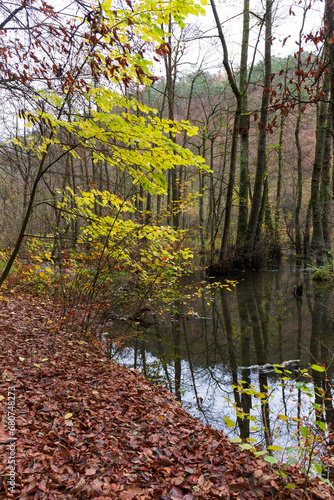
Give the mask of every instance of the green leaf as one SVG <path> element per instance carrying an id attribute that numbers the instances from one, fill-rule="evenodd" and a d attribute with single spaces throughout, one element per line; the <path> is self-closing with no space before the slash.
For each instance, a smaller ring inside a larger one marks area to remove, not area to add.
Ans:
<path id="1" fill-rule="evenodd" d="M 326 478 L 322 478 L 322 481 L 329 485 L 332 489 L 334 489 L 334 485 L 330 480 Z"/>
<path id="2" fill-rule="evenodd" d="M 299 462 L 298 461 L 296 458 L 292 458 L 288 459 L 288 460 L 285 465 L 287 466 L 292 465 Z"/>
<path id="3" fill-rule="evenodd" d="M 273 465 L 273 464 L 277 464 L 278 463 L 278 459 L 275 457 L 268 455 L 264 457 L 263 458 L 263 459 Z"/>
<path id="4" fill-rule="evenodd" d="M 319 475 L 322 473 L 323 468 L 320 464 L 316 463 L 313 462 L 312 464 L 314 468 Z"/>
<path id="5" fill-rule="evenodd" d="M 302 390 L 307 391 L 309 390 L 306 384 L 302 382 L 296 382 L 296 384 L 295 385 L 297 390 Z"/>
<path id="6" fill-rule="evenodd" d="M 287 484 L 289 485 L 285 485 L 284 488 L 289 489 L 293 489 L 298 487 L 297 485 L 293 484 Z"/>
<path id="7" fill-rule="evenodd" d="M 314 364 L 312 364 L 311 367 L 313 370 L 320 372 L 324 372 L 325 370 L 326 369 L 322 366 Z"/>
<path id="8" fill-rule="evenodd" d="M 301 426 L 300 429 L 301 434 L 304 439 L 307 439 L 310 434 L 310 429 L 304 426 Z"/>
<path id="9" fill-rule="evenodd" d="M 320 421 L 316 421 L 316 424 L 321 430 L 326 431 L 327 429 L 326 424 L 324 422 Z"/>
<path id="10" fill-rule="evenodd" d="M 268 452 L 265 450 L 260 451 L 254 452 L 254 455 L 257 457 L 261 456 L 266 454 Z"/>

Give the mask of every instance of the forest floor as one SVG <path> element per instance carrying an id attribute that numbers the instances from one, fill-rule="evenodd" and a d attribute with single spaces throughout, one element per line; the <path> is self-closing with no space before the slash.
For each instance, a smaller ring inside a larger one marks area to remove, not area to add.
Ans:
<path id="1" fill-rule="evenodd" d="M 70 335 L 61 325 L 61 314 L 59 309 L 49 301 L 15 293 L 0 296 L 0 365 L 1 369 L 0 394 L 0 499 L 116 499 L 126 500 L 139 499 L 184 500 L 201 499 L 334 499 L 334 491 L 319 478 L 312 479 L 305 488 L 305 476 L 296 468 L 285 469 L 285 488 L 281 478 L 268 463 L 233 444 L 222 433 L 207 427 L 186 412 L 166 389 L 147 382 L 140 373 L 120 366 L 106 358 L 103 344 L 93 339 L 82 340 L 75 334 Z M 11 466 L 15 472 L 15 490 L 11 485 Z"/>

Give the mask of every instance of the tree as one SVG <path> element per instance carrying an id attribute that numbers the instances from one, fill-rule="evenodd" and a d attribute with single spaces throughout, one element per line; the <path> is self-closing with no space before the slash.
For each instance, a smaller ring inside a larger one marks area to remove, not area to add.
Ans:
<path id="1" fill-rule="evenodd" d="M 244 0 L 243 9 L 243 27 L 241 53 L 240 64 L 239 87 L 234 75 L 232 67 L 229 60 L 228 49 L 225 37 L 219 18 L 214 0 L 210 0 L 211 5 L 214 16 L 219 38 L 223 49 L 223 64 L 226 71 L 228 80 L 236 100 L 236 104 L 232 136 L 232 143 L 230 159 L 230 168 L 225 210 L 225 218 L 220 255 L 221 262 L 226 258 L 230 234 L 230 229 L 232 213 L 232 207 L 235 179 L 237 159 L 238 135 L 241 139 L 240 152 L 239 206 L 237 237 L 237 241 L 242 247 L 246 244 L 247 236 L 248 199 L 249 181 L 248 161 L 249 151 L 248 135 L 249 129 L 249 119 L 247 95 L 249 83 L 253 68 L 256 50 L 254 51 L 253 60 L 249 68 L 248 65 L 248 59 L 250 23 L 250 19 L 249 0 Z M 257 47 L 264 19 L 260 23 L 260 28 L 258 38 L 256 45 Z"/>
<path id="2" fill-rule="evenodd" d="M 334 91 L 334 52 L 333 43 L 334 23 L 333 4 L 331 0 L 325 1 L 324 18 L 324 25 L 322 36 L 324 43 L 323 60 L 319 62 L 319 69 L 315 76 L 319 79 L 322 73 L 324 73 L 321 91 L 317 97 L 317 123 L 315 156 L 313 165 L 311 189 L 310 202 L 313 223 L 312 248 L 315 252 L 316 260 L 319 266 L 327 263 L 330 250 L 331 236 L 329 228 L 330 220 L 330 171 L 333 125 L 333 107 L 332 98 Z"/>
<path id="3" fill-rule="evenodd" d="M 298 101 L 298 112 L 295 133 L 295 138 L 297 153 L 297 170 L 298 174 L 297 187 L 297 196 L 295 212 L 295 237 L 296 253 L 301 256 L 302 250 L 302 246 L 300 230 L 300 216 L 302 200 L 302 195 L 303 191 L 302 182 L 303 177 L 302 172 L 302 151 L 300 141 L 300 130 L 302 115 L 302 104 L 301 97 Z M 302 63 L 301 56 L 303 51 L 302 46 L 302 38 L 305 22 L 307 12 L 310 8 L 310 4 L 304 6 L 302 24 L 299 33 L 299 38 L 298 43 L 300 48 L 297 57 L 297 89 L 300 89 L 302 80 L 302 73 L 301 75 Z"/>
<path id="4" fill-rule="evenodd" d="M 261 204 L 262 193 L 262 189 L 266 164 L 266 140 L 268 116 L 267 117 L 270 91 L 271 65 L 271 50 L 272 6 L 273 0 L 266 0 L 265 25 L 265 45 L 264 68 L 264 74 L 263 89 L 259 127 L 259 135 L 257 157 L 256 171 L 254 185 L 253 199 L 249 218 L 247 234 L 247 245 L 251 255 L 255 248 L 257 227 Z"/>
<path id="5" fill-rule="evenodd" d="M 238 133 L 240 126 L 240 118 L 242 103 L 242 95 L 235 80 L 229 60 L 228 49 L 223 31 L 218 14 L 214 0 L 210 0 L 211 6 L 214 16 L 219 38 L 223 49 L 223 64 L 226 71 L 229 83 L 237 101 L 234 119 L 230 160 L 230 168 L 225 210 L 225 219 L 220 254 L 220 261 L 224 260 L 226 256 L 230 233 L 233 193 L 234 189 L 237 154 Z"/>
<path id="6" fill-rule="evenodd" d="M 202 164 L 202 160 L 176 144 L 173 139 L 175 134 L 186 132 L 192 134 L 197 132 L 186 123 L 178 124 L 170 120 L 160 120 L 152 109 L 142 105 L 133 98 L 124 97 L 116 88 L 126 88 L 133 82 L 143 85 L 151 83 L 153 78 L 149 73 L 150 61 L 144 59 L 142 51 L 137 52 L 131 43 L 137 36 L 152 43 L 160 55 L 168 52 L 161 27 L 171 17 L 182 26 L 186 15 L 199 13 L 202 9 L 192 1 L 184 5 L 176 1 L 166 2 L 163 9 L 145 0 L 134 5 L 129 1 L 115 9 L 108 0 L 102 4 L 77 2 L 74 18 L 72 5 L 58 11 L 43 2 L 25 0 L 10 13 L 7 3 L 2 8 L 3 18 L 0 23 L 3 29 L 0 71 L 0 87 L 3 98 L 19 96 L 21 105 L 19 115 L 25 122 L 25 127 L 32 129 L 27 146 L 20 136 L 13 139 L 14 143 L 23 150 L 31 150 L 37 162 L 26 209 L 14 248 L 0 279 L 0 286 L 3 284 L 21 247 L 27 227 L 33 213 L 38 186 L 48 171 L 69 154 L 78 159 L 81 151 L 88 150 L 93 162 L 102 161 L 129 173 L 135 184 L 139 183 L 149 191 L 165 192 L 166 186 L 164 171 L 182 165 Z M 19 29 L 26 33 L 26 44 L 22 43 L 17 36 Z M 135 113 L 138 108 L 143 116 Z M 67 140 L 70 134 L 71 144 Z"/>

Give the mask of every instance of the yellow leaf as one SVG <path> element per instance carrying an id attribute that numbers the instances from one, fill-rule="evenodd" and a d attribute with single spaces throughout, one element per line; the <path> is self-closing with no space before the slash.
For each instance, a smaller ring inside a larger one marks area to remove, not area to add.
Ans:
<path id="1" fill-rule="evenodd" d="M 158 418 L 159 421 L 162 421 L 164 417 L 162 416 L 164 415 L 159 415 Z"/>
<path id="2" fill-rule="evenodd" d="M 0 395 L 0 401 L 4 400 L 6 398 L 2 395 Z"/>
<path id="3" fill-rule="evenodd" d="M 24 357 L 19 357 L 19 360 L 23 362 L 25 359 Z"/>
<path id="4" fill-rule="evenodd" d="M 48 320 L 47 322 L 48 324 L 52 324 L 54 322 L 52 320 Z"/>
<path id="5" fill-rule="evenodd" d="M 225 424 L 229 427 L 233 427 L 233 428 L 235 427 L 235 423 L 227 416 L 224 417 Z"/>
<path id="6" fill-rule="evenodd" d="M 41 360 L 43 362 L 48 361 L 48 358 L 45 358 Z"/>
<path id="7" fill-rule="evenodd" d="M 34 366 L 38 367 L 39 369 L 40 367 L 40 365 L 36 363 L 34 363 Z"/>
<path id="8" fill-rule="evenodd" d="M 239 446 L 241 450 L 249 450 L 253 448 L 252 445 L 251 445 L 247 443 L 243 444 L 240 444 Z"/>
<path id="9" fill-rule="evenodd" d="M 72 413 L 67 413 L 64 418 L 67 419 L 71 418 L 73 415 Z"/>

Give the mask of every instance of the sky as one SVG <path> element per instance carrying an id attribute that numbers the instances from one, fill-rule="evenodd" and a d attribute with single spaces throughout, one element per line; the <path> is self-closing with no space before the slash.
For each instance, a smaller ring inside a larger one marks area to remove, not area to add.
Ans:
<path id="1" fill-rule="evenodd" d="M 217 74 L 222 67 L 222 51 L 220 42 L 217 37 L 217 31 L 210 4 L 206 8 L 206 16 L 190 17 L 188 23 L 192 25 L 187 36 L 192 41 L 183 59 L 183 71 L 189 71 L 202 63 L 202 68 Z M 287 57 L 298 49 L 297 42 L 301 26 L 304 6 L 309 4 L 311 0 L 274 0 L 275 10 L 273 26 L 273 35 L 275 39 L 272 46 L 272 52 L 273 56 Z M 230 61 L 235 67 L 239 64 L 242 33 L 242 22 L 243 0 L 216 0 L 216 5 L 228 47 Z M 307 33 L 321 27 L 324 2 L 320 0 L 312 0 L 312 8 L 308 11 L 303 32 Z M 258 19 L 251 14 L 251 47 L 255 46 L 258 30 Z M 264 9 L 263 2 L 258 0 L 250 0 L 250 11 L 263 16 Z M 255 58 L 258 62 L 263 56 L 264 41 L 262 35 Z M 192 33 L 195 24 L 198 28 L 198 32 Z M 294 14 L 289 15 L 290 6 Z M 283 48 L 283 40 L 288 37 Z M 311 45 L 304 49 L 312 50 Z M 253 56 L 250 52 L 249 60 Z"/>

